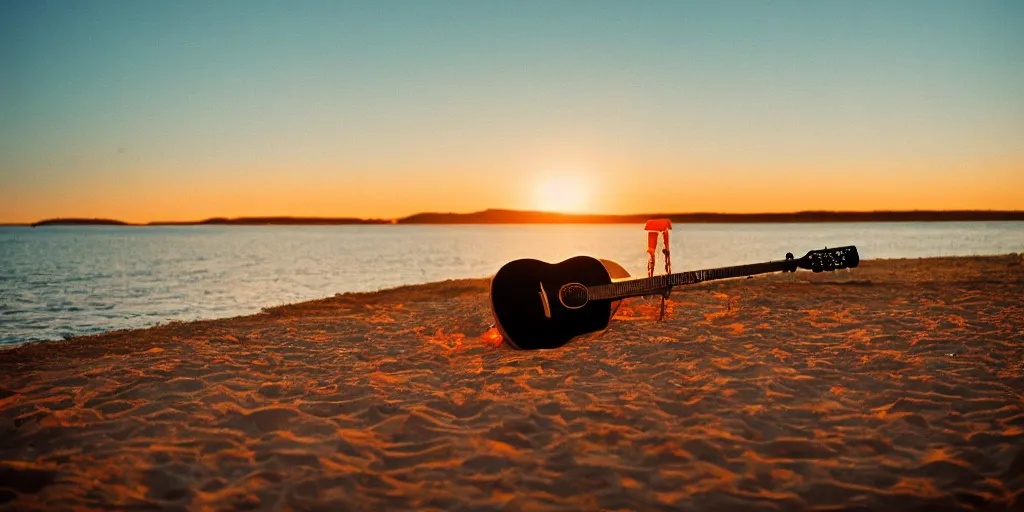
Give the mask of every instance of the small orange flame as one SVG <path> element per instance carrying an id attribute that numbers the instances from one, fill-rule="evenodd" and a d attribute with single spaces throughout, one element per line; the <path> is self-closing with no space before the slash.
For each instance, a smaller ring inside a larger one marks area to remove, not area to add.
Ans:
<path id="1" fill-rule="evenodd" d="M 501 345 L 503 341 L 503 339 L 501 335 L 496 328 L 492 327 L 483 334 L 479 338 L 485 345 L 493 347 L 497 347 Z"/>

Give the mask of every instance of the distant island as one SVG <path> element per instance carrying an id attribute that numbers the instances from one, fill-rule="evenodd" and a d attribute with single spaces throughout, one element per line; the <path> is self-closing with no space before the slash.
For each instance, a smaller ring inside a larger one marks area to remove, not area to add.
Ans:
<path id="1" fill-rule="evenodd" d="M 360 224 L 390 224 L 394 222 L 387 220 L 375 219 L 341 218 L 295 217 L 277 216 L 279 217 L 252 217 L 230 218 L 213 218 L 200 221 L 193 221 L 175 222 L 171 221 L 159 222 L 151 222 L 145 225 L 265 225 L 337 225 Z"/>
<path id="2" fill-rule="evenodd" d="M 87 218 L 59 218 L 57 219 L 49 219 L 30 224 L 33 227 L 49 225 L 132 225 L 123 221 L 109 219 Z"/>
<path id="3" fill-rule="evenodd" d="M 157 221 L 145 223 L 130 223 L 118 220 L 104 219 L 61 218 L 49 219 L 30 224 L 30 227 L 64 225 L 108 225 L 131 226 L 184 226 L 207 225 L 337 225 L 360 224 L 394 224 L 393 220 L 346 218 L 292 217 L 280 216 L 269 217 L 213 218 L 197 221 Z"/>
<path id="4" fill-rule="evenodd" d="M 637 224 L 653 218 L 667 218 L 676 223 L 792 223 L 837 222 L 938 222 L 961 221 L 1024 221 L 1024 211 L 969 210 L 935 211 L 930 210 L 853 212 L 847 211 L 808 211 L 785 213 L 663 213 L 616 215 L 590 214 L 571 214 L 537 211 L 489 209 L 471 213 L 421 213 L 397 219 L 376 219 L 278 216 L 268 217 L 212 218 L 198 221 L 161 221 L 145 223 L 132 223 L 109 219 L 62 218 L 49 219 L 30 224 L 30 226 L 77 225 L 160 226 L 217 225 L 340 225 L 387 224 L 617 224 L 626 223 Z"/>

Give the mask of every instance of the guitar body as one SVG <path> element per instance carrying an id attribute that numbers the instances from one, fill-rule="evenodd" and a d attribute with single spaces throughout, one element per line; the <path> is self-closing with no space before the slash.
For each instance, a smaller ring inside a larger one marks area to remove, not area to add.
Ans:
<path id="1" fill-rule="evenodd" d="M 576 336 L 606 329 L 611 318 L 612 300 L 592 300 L 579 307 L 567 307 L 559 297 L 559 292 L 565 284 L 578 283 L 588 287 L 612 283 L 612 279 L 607 268 L 599 259 L 578 255 L 554 265 L 533 259 L 523 259 L 510 262 L 501 268 L 493 278 L 490 291 L 492 312 L 499 331 L 507 343 L 514 348 L 525 350 L 560 348 Z"/>

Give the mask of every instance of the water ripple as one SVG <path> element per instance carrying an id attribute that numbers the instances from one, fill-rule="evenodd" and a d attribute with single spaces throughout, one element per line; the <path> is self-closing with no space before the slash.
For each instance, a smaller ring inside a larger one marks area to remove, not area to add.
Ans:
<path id="1" fill-rule="evenodd" d="M 582 253 L 616 260 L 634 275 L 646 274 L 645 234 L 640 227 L 629 225 L 570 225 L 566 226 L 232 226 L 125 228 L 113 227 L 1 227 L 0 236 L 0 344 L 57 339 L 118 329 L 145 327 L 162 322 L 252 314 L 266 307 L 353 291 L 368 291 L 408 284 L 492 275 L 503 263 L 524 256 L 555 262 Z M 769 260 L 826 246 L 856 244 L 863 258 L 944 256 L 1024 252 L 1024 222 L 946 223 L 745 224 L 678 225 L 672 234 L 673 263 L 676 270 L 704 268 Z"/>

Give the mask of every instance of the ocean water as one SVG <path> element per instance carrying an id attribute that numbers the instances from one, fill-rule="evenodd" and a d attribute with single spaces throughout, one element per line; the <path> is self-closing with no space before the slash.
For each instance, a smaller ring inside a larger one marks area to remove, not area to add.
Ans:
<path id="1" fill-rule="evenodd" d="M 228 226 L 102 227 L 96 226 L 0 227 L 0 345 L 47 340 L 119 329 L 144 327 L 175 320 L 209 319 L 256 313 L 262 308 L 354 291 L 370 291 L 407 284 L 492 275 L 511 259 L 528 257 L 555 262 L 581 253 L 617 261 L 634 275 L 646 274 L 646 234 L 640 225 L 376 225 L 372 226 Z M 856 244 L 863 259 L 992 254 L 1024 252 L 1024 222 L 953 222 L 943 223 L 680 224 L 671 233 L 673 271 L 680 271 L 781 259 L 789 251 L 799 257 L 811 249 Z M 658 272 L 664 268 L 659 254 Z"/>

